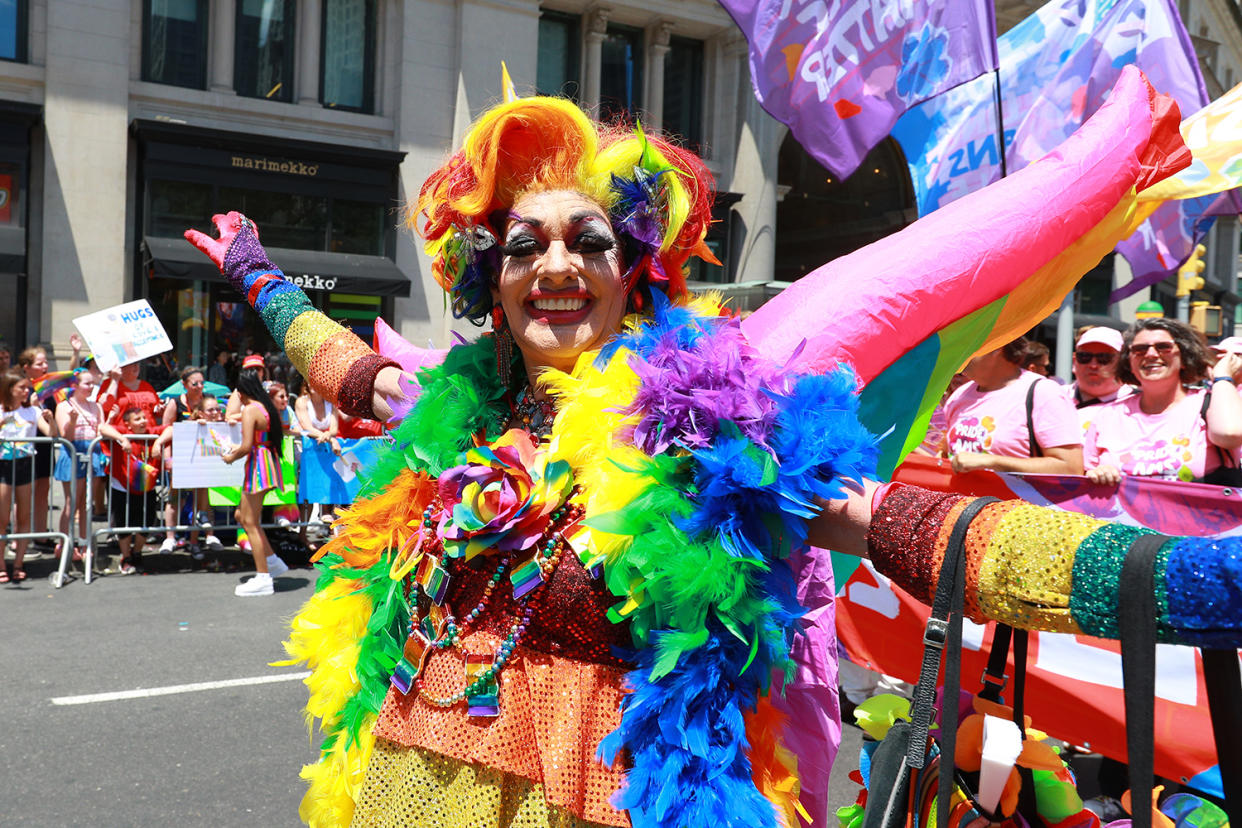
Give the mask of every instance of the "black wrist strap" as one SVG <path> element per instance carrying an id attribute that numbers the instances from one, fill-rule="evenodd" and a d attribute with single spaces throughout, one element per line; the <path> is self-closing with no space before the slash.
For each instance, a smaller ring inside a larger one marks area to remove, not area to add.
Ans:
<path id="1" fill-rule="evenodd" d="M 967 505 L 955 523 L 949 539 L 924 637 L 924 653 L 919 679 L 915 687 L 910 708 L 911 732 L 907 754 L 907 766 L 913 768 L 921 768 L 925 765 L 928 733 L 935 700 L 935 693 L 942 654 L 949 640 L 950 622 L 956 580 L 959 570 L 963 577 L 963 587 L 959 592 L 964 593 L 964 541 L 970 523 L 982 508 L 998 499 L 994 498 L 979 498 Z M 958 640 L 960 644 L 960 608 L 962 599 L 958 597 Z"/>
<path id="2" fill-rule="evenodd" d="M 1242 737 L 1242 677 L 1237 650 L 1204 649 L 1201 651 L 1206 689 L 1224 795 L 1226 812 L 1232 825 L 1242 825 Z"/>
<path id="3" fill-rule="evenodd" d="M 1154 782 L 1155 620 L 1158 614 L 1154 591 L 1154 566 L 1156 553 L 1168 538 L 1162 535 L 1148 534 L 1139 537 L 1131 544 L 1121 569 L 1119 593 L 1126 598 L 1119 602 L 1118 613 L 1122 658 L 1127 740 L 1127 755 L 1132 803 L 1132 828 L 1152 828 L 1151 793 Z"/>

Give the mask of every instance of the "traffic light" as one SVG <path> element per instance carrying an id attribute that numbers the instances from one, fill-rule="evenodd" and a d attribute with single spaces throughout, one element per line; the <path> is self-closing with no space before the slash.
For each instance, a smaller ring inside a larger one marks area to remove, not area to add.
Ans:
<path id="1" fill-rule="evenodd" d="M 1207 252 L 1203 244 L 1197 244 L 1191 254 L 1178 270 L 1178 284 L 1176 294 L 1177 298 L 1188 297 L 1192 291 L 1202 289 L 1204 285 L 1202 274 L 1206 266 L 1201 257 Z"/>

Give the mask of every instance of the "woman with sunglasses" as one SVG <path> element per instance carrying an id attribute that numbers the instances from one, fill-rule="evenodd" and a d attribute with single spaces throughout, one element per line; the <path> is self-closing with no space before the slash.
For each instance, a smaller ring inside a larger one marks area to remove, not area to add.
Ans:
<path id="1" fill-rule="evenodd" d="M 1116 486 L 1124 474 L 1186 481 L 1219 482 L 1222 474 L 1238 467 L 1238 451 L 1242 444 L 1242 402 L 1236 392 L 1226 366 L 1216 365 L 1206 390 L 1200 384 L 1209 371 L 1208 351 L 1192 328 L 1176 320 L 1159 318 L 1139 320 L 1127 331 L 1119 373 L 1121 380 L 1138 387 L 1138 393 L 1096 408 L 1085 440 L 1084 453 L 1087 475 L 1093 482 Z M 1211 393 L 1222 382 L 1230 393 Z"/>

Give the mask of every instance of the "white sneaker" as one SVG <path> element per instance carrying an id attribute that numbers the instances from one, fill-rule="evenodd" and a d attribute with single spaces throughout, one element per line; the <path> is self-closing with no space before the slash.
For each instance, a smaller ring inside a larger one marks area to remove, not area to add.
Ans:
<path id="1" fill-rule="evenodd" d="M 252 578 L 235 587 L 235 596 L 242 597 L 270 596 L 274 594 L 274 587 L 271 573 L 257 573 Z"/>
<path id="2" fill-rule="evenodd" d="M 161 544 L 159 548 L 159 554 L 165 555 L 173 553 L 176 549 L 176 542 L 174 538 L 168 538 L 166 537 Z"/>
<path id="3" fill-rule="evenodd" d="M 288 565 L 274 553 L 266 557 L 268 570 L 268 574 L 273 578 L 279 577 L 285 574 L 289 571 Z"/>
<path id="4" fill-rule="evenodd" d="M 217 536 L 213 535 L 209 535 L 204 538 L 203 542 L 208 551 L 219 552 L 223 550 L 223 544 Z"/>
<path id="5" fill-rule="evenodd" d="M 292 524 L 288 519 L 282 515 L 276 518 L 276 522 L 278 527 L 288 529 Z"/>

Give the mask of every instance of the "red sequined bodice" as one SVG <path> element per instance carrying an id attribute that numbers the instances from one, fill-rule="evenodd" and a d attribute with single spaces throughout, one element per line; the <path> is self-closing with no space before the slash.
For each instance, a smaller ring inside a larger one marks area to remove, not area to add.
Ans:
<path id="1" fill-rule="evenodd" d="M 542 585 L 538 609 L 521 639 L 523 648 L 568 658 L 614 666 L 628 666 L 628 662 L 618 655 L 632 648 L 628 623 L 611 623 L 606 611 L 620 600 L 609 592 L 600 579 L 592 579 L 574 554 L 564 555 L 548 584 Z M 459 618 L 478 603 L 499 562 L 492 556 L 481 556 L 469 565 L 457 559 L 450 563 L 450 581 L 447 603 Z M 495 587 L 484 611 L 471 628 L 488 631 L 502 637 L 508 634 L 514 619 L 521 614 L 521 603 L 513 600 L 512 587 L 507 572 Z"/>

